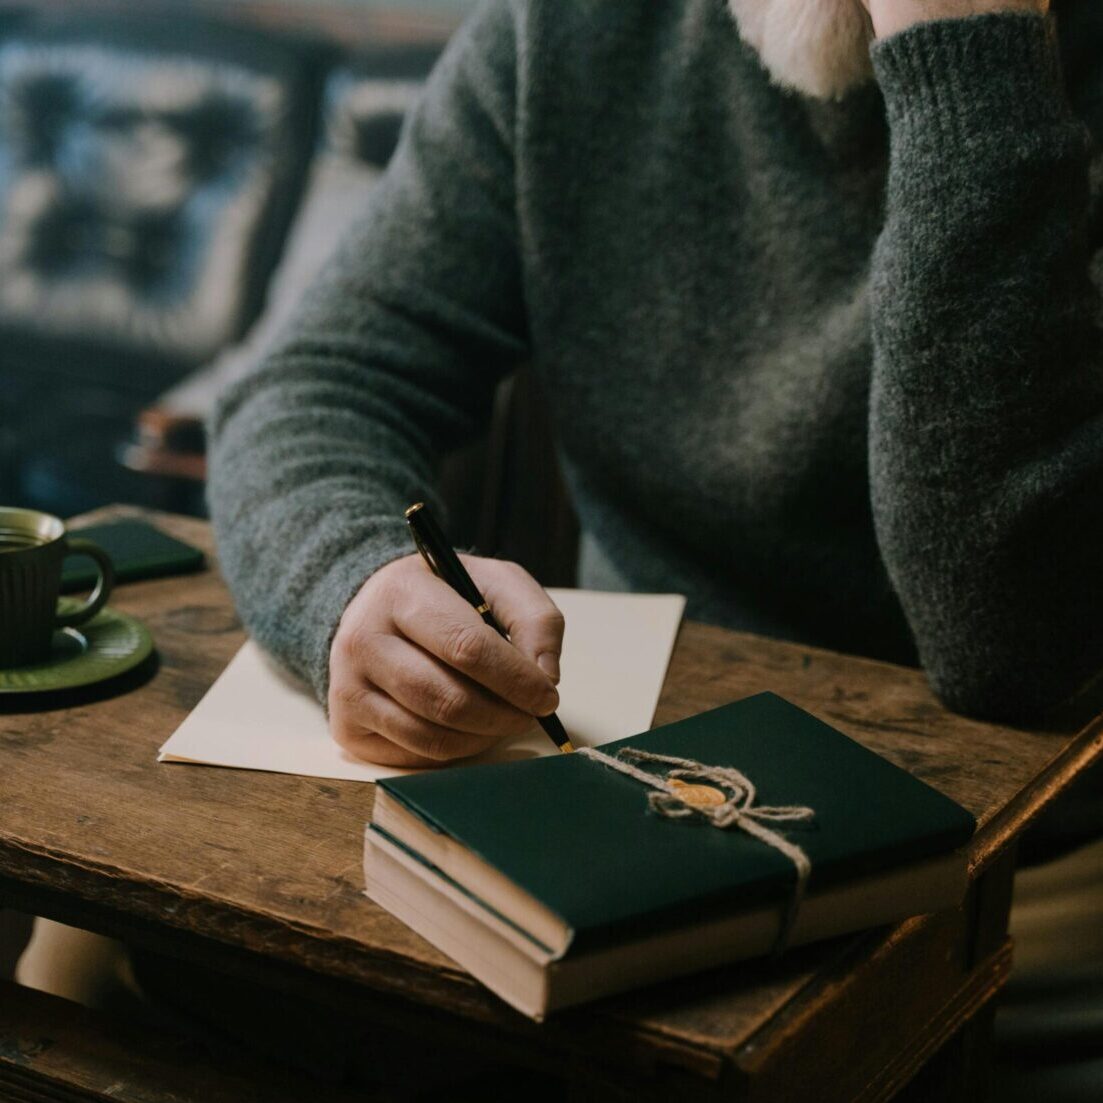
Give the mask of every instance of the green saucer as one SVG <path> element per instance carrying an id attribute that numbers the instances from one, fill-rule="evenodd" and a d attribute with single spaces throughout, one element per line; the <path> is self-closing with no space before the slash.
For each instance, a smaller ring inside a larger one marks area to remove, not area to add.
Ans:
<path id="1" fill-rule="evenodd" d="M 79 628 L 68 628 L 55 632 L 53 639 L 53 654 L 47 662 L 16 668 L 0 669 L 0 695 L 56 691 L 91 685 L 119 675 L 135 667 L 150 655 L 154 646 L 149 632 L 140 622 L 107 606 L 93 620 Z M 62 599 L 59 606 L 62 610 L 78 604 L 69 599 Z"/>

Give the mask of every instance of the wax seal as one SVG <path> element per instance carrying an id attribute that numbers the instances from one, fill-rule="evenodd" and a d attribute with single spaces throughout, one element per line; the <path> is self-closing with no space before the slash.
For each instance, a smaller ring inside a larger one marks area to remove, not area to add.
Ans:
<path id="1" fill-rule="evenodd" d="M 678 798 L 693 807 L 712 807 L 724 804 L 727 798 L 721 790 L 709 785 L 687 783 L 678 779 L 669 779 L 670 786 L 676 790 Z"/>

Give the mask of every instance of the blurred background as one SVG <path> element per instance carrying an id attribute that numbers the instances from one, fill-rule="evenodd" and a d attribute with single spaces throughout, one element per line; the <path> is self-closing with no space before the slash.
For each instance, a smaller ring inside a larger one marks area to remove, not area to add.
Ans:
<path id="1" fill-rule="evenodd" d="M 366 199 L 393 151 L 404 114 L 472 0 L 31 0 L 0 4 L 0 501 L 70 516 L 114 501 L 203 515 L 204 421 L 218 389 L 255 359 Z M 470 527 L 456 539 L 530 562 L 552 584 L 573 571 L 573 550 L 518 548 L 503 523 L 522 533 L 533 528 L 524 508 L 504 508 L 515 494 L 516 447 L 541 448 L 540 430 L 527 425 L 523 383 L 502 393 L 490 440 L 446 464 L 446 489 Z M 560 490 L 528 487 L 525 498 L 547 504 Z"/>

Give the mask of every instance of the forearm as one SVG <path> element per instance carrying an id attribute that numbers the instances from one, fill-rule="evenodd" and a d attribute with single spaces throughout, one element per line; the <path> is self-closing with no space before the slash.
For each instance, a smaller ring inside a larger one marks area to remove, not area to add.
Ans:
<path id="1" fill-rule="evenodd" d="M 328 640 L 350 598 L 378 567 L 410 550 L 401 511 L 431 486 L 430 452 L 409 427 L 416 406 L 388 393 L 384 367 L 366 368 L 353 349 L 343 349 L 339 331 L 325 344 L 298 323 L 294 339 L 272 353 L 258 371 L 223 397 L 211 427 L 209 502 L 224 572 L 249 631 L 271 652 L 324 693 Z"/>
<path id="2" fill-rule="evenodd" d="M 372 193 L 365 214 L 313 286 L 283 340 L 255 371 L 223 397 L 211 427 L 210 504 L 224 570 L 248 630 L 290 667 L 310 679 L 322 700 L 327 694 L 329 646 L 345 606 L 376 568 L 411 549 L 401 513 L 411 502 L 429 494 L 438 457 L 476 434 L 488 420 L 496 382 L 525 355 L 526 337 L 514 203 L 512 151 L 503 138 L 513 133 L 514 52 L 511 10 L 505 1 L 484 5 L 453 39 L 413 117 L 384 179 Z"/>
<path id="3" fill-rule="evenodd" d="M 875 49 L 875 64 L 886 95 L 892 146 L 884 231 L 875 254 L 872 303 L 875 358 L 870 417 L 871 488 L 880 547 L 933 682 L 950 703 L 966 711 L 1011 717 L 1031 716 L 1072 693 L 1099 664 L 1103 593 L 1092 549 L 1103 532 L 1103 391 L 1087 255 L 1088 167 L 1087 136 L 1066 107 L 1053 43 L 1045 21 L 1032 17 L 1005 16 L 914 27 Z"/>

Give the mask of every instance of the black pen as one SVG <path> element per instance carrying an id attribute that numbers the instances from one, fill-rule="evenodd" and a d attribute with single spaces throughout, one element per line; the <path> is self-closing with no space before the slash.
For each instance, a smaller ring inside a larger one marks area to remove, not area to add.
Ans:
<path id="1" fill-rule="evenodd" d="M 425 504 L 420 502 L 409 507 L 404 513 L 416 547 L 433 572 L 473 606 L 485 622 L 507 640 L 509 636 L 494 617 L 488 605 Z M 536 717 L 537 721 L 561 752 L 570 752 L 574 750 L 567 733 L 558 717 L 553 713 L 543 717 Z"/>

